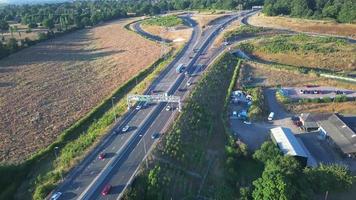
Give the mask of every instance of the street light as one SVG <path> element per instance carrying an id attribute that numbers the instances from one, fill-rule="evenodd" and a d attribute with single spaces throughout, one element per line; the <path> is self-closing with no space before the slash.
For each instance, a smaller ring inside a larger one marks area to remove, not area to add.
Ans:
<path id="1" fill-rule="evenodd" d="M 54 153 L 57 160 L 58 160 L 58 155 L 59 147 L 57 146 L 55 147 L 54 148 Z M 63 181 L 64 179 L 62 173 L 62 171 L 60 171 L 61 180 Z"/>
<path id="2" fill-rule="evenodd" d="M 115 123 L 117 121 L 116 112 L 116 110 L 114 108 L 114 101 L 115 97 L 113 97 L 111 98 L 112 106 L 114 113 Z"/>

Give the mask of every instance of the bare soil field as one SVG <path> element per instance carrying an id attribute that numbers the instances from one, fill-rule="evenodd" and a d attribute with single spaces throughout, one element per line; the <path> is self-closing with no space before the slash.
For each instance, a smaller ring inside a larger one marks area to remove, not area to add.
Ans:
<path id="1" fill-rule="evenodd" d="M 356 84 L 352 84 L 309 75 L 302 74 L 295 72 L 284 70 L 276 69 L 272 68 L 267 65 L 248 63 L 249 64 L 244 64 L 241 70 L 241 81 L 243 85 L 251 85 L 255 86 L 259 85 L 269 87 L 275 87 L 279 85 L 283 87 L 298 87 L 308 85 L 314 85 L 327 86 L 348 89 L 352 90 L 356 90 Z M 309 112 L 337 112 L 347 114 L 356 114 L 356 102 L 345 102 L 339 103 L 306 103 L 302 105 L 296 104 L 287 104 L 286 107 L 288 110 L 296 113 Z"/>
<path id="2" fill-rule="evenodd" d="M 251 25 L 267 27 L 283 29 L 290 29 L 294 31 L 306 32 L 310 32 L 335 35 L 351 37 L 351 38 L 356 39 L 356 24 L 342 24 L 331 21 L 317 20 L 312 20 L 292 18 L 287 17 L 277 16 L 272 17 L 270 16 L 266 16 L 262 14 L 258 14 L 249 18 L 249 22 Z"/>
<path id="3" fill-rule="evenodd" d="M 23 50 L 0 61 L 0 161 L 9 163 L 20 162 L 27 158 L 33 153 L 50 144 L 61 132 L 83 116 L 117 88 L 133 76 L 157 60 L 160 55 L 160 46 L 124 28 L 125 24 L 129 23 L 132 19 L 110 22 L 94 28 L 81 30 L 53 40 L 47 41 Z"/>
<path id="4" fill-rule="evenodd" d="M 179 46 L 187 42 L 191 36 L 192 32 L 192 28 L 189 27 L 184 25 L 178 26 L 171 28 L 167 28 L 159 26 L 153 25 L 148 25 L 142 24 L 141 26 L 143 30 L 153 35 L 155 35 L 165 39 L 168 39 L 173 41 L 174 46 Z"/>

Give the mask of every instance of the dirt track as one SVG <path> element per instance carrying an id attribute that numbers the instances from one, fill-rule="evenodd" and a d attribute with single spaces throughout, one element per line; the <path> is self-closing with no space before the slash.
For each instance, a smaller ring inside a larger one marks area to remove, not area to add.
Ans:
<path id="1" fill-rule="evenodd" d="M 132 32 L 128 31 L 123 27 L 129 20 L 121 20 L 108 23 L 92 29 L 86 29 L 28 48 L 0 61 L 0 162 L 16 162 L 21 161 L 38 150 L 50 144 L 64 129 L 68 127 L 89 111 L 111 93 L 115 89 L 141 70 L 153 63 L 160 55 L 160 47 L 156 43 L 146 40 Z"/>

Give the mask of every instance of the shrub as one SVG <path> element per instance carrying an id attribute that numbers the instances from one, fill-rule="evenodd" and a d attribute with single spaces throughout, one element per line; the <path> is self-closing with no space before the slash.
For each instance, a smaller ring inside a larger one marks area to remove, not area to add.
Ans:
<path id="1" fill-rule="evenodd" d="M 162 26 L 167 27 L 171 27 L 179 25 L 183 23 L 183 20 L 178 17 L 174 15 L 168 15 L 170 16 L 157 17 L 151 18 L 147 20 L 144 21 L 143 24 L 152 25 Z"/>

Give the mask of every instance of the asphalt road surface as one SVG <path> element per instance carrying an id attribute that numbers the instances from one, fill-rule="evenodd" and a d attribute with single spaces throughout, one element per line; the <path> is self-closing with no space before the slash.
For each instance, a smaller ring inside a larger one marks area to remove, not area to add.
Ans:
<path id="1" fill-rule="evenodd" d="M 102 142 L 66 177 L 64 182 L 54 191 L 59 191 L 63 193 L 60 199 L 116 199 L 120 198 L 124 190 L 130 183 L 136 171 L 156 140 L 152 139 L 152 134 L 157 133 L 164 134 L 164 129 L 172 120 L 172 114 L 178 111 L 165 111 L 166 103 L 159 103 L 138 110 L 132 109 L 117 123 L 116 128 L 112 130 Z M 182 63 L 186 65 L 189 72 L 194 71 L 197 73 L 202 73 L 204 68 L 198 67 L 195 64 L 203 52 L 209 48 L 213 40 L 218 34 L 222 27 L 238 17 L 238 15 L 231 15 L 230 17 L 222 19 L 209 28 L 205 30 L 203 36 L 200 35 L 201 31 L 194 21 L 186 18 L 193 27 L 193 34 L 186 46 L 182 51 L 167 68 L 163 71 L 146 92 L 146 94 L 150 94 L 154 90 L 171 95 L 178 95 L 183 97 L 189 90 L 176 90 L 180 87 L 186 87 L 188 79 L 193 82 L 200 76 L 190 77 L 185 77 L 184 74 L 177 74 L 174 69 L 178 64 Z M 101 191 L 106 184 L 111 184 L 113 187 L 109 194 L 102 198 Z M 131 128 L 127 132 L 118 134 L 114 132 L 120 132 L 120 129 L 128 124 Z M 104 160 L 99 160 L 98 155 L 104 151 L 107 155 Z M 195 48 L 198 49 L 193 58 L 189 58 Z M 206 65 L 213 59 L 206 59 Z M 193 87 L 194 85 L 188 87 Z"/>

